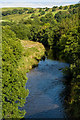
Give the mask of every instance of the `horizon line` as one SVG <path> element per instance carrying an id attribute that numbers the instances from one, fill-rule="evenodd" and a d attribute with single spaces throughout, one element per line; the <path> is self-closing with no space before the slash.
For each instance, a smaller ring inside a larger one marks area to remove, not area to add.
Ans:
<path id="1" fill-rule="evenodd" d="M 0 8 L 5 8 L 5 7 L 30 7 L 30 8 L 41 8 L 41 7 L 44 8 L 44 7 L 48 7 L 50 8 L 54 6 L 67 6 L 67 5 L 71 5 L 71 4 L 79 4 L 75 2 L 20 2 L 19 4 L 15 4 L 19 2 L 9 2 L 9 3 L 3 2 L 2 4 L 0 4 Z M 3 4 L 4 3 L 4 4 Z M 45 4 L 44 4 L 45 3 Z"/>

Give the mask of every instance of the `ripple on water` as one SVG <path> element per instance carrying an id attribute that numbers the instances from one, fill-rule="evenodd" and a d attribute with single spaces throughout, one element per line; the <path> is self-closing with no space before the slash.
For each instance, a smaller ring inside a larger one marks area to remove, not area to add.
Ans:
<path id="1" fill-rule="evenodd" d="M 27 111 L 27 115 L 26 113 L 25 118 L 64 118 L 65 114 L 64 109 L 64 107 L 61 102 L 60 98 L 60 94 L 64 88 L 64 86 L 62 82 L 63 76 L 63 75 L 60 69 L 66 67 L 64 66 L 69 66 L 67 63 L 63 63 L 58 61 L 46 59 L 45 61 L 40 61 L 38 67 L 37 67 L 33 69 L 27 74 L 28 80 L 27 85 L 26 83 L 26 88 L 28 88 L 30 92 L 30 93 L 27 99 L 26 98 L 27 102 L 23 108 L 24 109 Z"/>

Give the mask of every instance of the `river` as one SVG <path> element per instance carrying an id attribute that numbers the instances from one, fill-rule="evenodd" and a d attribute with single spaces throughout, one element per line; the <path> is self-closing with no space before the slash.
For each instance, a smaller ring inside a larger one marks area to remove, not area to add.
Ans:
<path id="1" fill-rule="evenodd" d="M 64 83 L 63 85 L 63 80 L 65 79 L 63 74 L 61 68 L 63 68 L 67 66 L 69 66 L 70 65 L 64 62 L 62 62 L 55 60 L 51 60 L 53 59 L 46 58 L 45 60 L 41 60 L 38 65 L 38 66 L 34 68 L 28 73 L 27 72 L 28 82 L 26 84 L 26 88 L 28 88 L 30 93 L 29 94 L 29 95 L 26 100 L 26 104 L 24 105 L 23 109 L 25 109 L 27 113 L 26 112 L 25 118 L 66 118 L 66 115 L 63 103 L 64 100 L 62 99 L 61 95 L 60 95 L 65 88 Z"/>

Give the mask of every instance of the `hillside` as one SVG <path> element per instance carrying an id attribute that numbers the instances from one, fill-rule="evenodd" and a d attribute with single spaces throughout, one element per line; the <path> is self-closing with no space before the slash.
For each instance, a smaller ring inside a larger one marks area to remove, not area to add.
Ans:
<path id="1" fill-rule="evenodd" d="M 4 93 L 3 100 L 3 115 L 4 117 L 8 116 L 13 118 L 18 115 L 21 119 L 25 114 L 25 112 L 22 112 L 18 110 L 18 106 L 22 107 L 25 102 L 25 98 L 28 94 L 28 92 L 26 93 L 24 88 L 25 84 L 26 78 L 23 74 L 22 72 L 28 72 L 31 68 L 37 64 L 39 59 L 44 55 L 44 51 L 45 51 L 44 47 L 52 50 L 53 52 L 54 57 L 59 60 L 63 60 L 71 65 L 70 66 L 70 67 L 63 70 L 65 75 L 69 78 L 65 81 L 66 91 L 66 96 L 64 100 L 65 101 L 67 106 L 66 110 L 69 114 L 69 117 L 74 118 L 79 118 L 80 116 L 80 38 L 80 27 L 79 20 L 80 14 L 79 16 L 80 10 L 80 4 L 76 4 L 74 5 L 64 6 L 56 7 L 58 6 L 53 6 L 53 8 L 3 8 L 2 11 L 2 16 L 3 36 L 3 60 L 3 95 Z M 17 96 L 15 101 L 15 99 L 14 97 L 10 98 L 11 93 L 13 96 L 14 92 L 19 91 L 14 95 Z M 23 89 L 24 97 L 21 93 L 21 96 L 18 96 Z M 20 83 L 18 86 L 17 90 L 15 90 L 16 84 Z M 8 88 L 8 86 L 11 91 L 13 90 L 13 93 L 9 92 Z M 14 109 L 16 105 L 16 113 L 15 113 Z M 18 102 L 17 106 L 15 102 L 16 101 L 18 101 Z M 22 80 L 20 81 L 19 81 L 20 76 Z M 13 85 L 13 81 L 15 82 L 14 87 Z M 18 77 L 19 73 L 20 75 L 19 79 Z M 22 85 L 21 86 L 22 81 L 24 81 Z M 18 81 L 16 78 L 17 75 Z M 13 88 L 12 90 L 11 85 Z M 15 72 L 13 70 L 14 68 Z M 9 108 L 7 107 L 10 106 Z"/>
<path id="2" fill-rule="evenodd" d="M 5 16 L 1 19 L 6 20 L 8 20 L 12 22 L 13 21 L 14 22 L 18 22 L 22 20 L 25 20 L 30 18 L 33 19 L 36 15 L 39 19 L 40 18 L 46 15 L 47 13 L 52 12 L 53 16 L 58 12 L 61 11 L 68 11 L 68 8 L 70 8 L 70 6 L 65 6 L 61 7 L 63 6 L 57 7 L 59 6 L 53 6 L 53 8 L 46 8 L 48 7 L 44 8 L 3 8 L 2 11 L 2 15 Z"/>

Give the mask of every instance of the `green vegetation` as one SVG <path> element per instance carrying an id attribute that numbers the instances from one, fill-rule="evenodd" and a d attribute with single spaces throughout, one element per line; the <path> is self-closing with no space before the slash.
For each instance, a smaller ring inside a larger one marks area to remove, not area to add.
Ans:
<path id="1" fill-rule="evenodd" d="M 22 107 L 24 105 L 26 96 L 28 95 L 28 90 L 24 90 L 26 89 L 22 86 L 24 86 L 27 80 L 26 75 L 23 71 L 18 70 L 18 62 L 22 55 L 22 47 L 20 43 L 20 41 L 16 36 L 14 33 L 14 32 L 11 31 L 9 26 L 5 26 L 3 27 L 2 36 L 3 36 L 2 39 L 3 40 L 2 43 L 2 90 L 3 94 L 2 98 L 3 102 L 2 107 L 3 105 L 3 118 L 15 118 L 17 117 L 22 118 L 24 116 L 25 112 L 26 111 L 21 111 L 17 108 L 19 107 Z"/>
<path id="2" fill-rule="evenodd" d="M 30 72 L 28 71 L 33 68 L 35 65 L 36 67 L 40 59 L 44 56 L 45 50 L 44 46 L 40 43 L 36 42 L 30 41 L 21 40 L 21 43 L 24 49 L 22 53 L 22 57 L 20 61 L 18 63 L 19 70 L 20 69 L 24 71 L 25 70 L 26 72 Z"/>
<path id="3" fill-rule="evenodd" d="M 42 50 L 42 44 L 40 48 L 40 49 L 33 47 L 36 46 L 36 42 L 40 42 L 41 43 L 47 48 L 47 47 L 51 49 L 53 51 L 53 55 L 58 59 L 62 59 L 71 64 L 69 68 L 65 68 L 64 73 L 68 74 L 69 78 L 70 78 L 67 82 L 67 86 L 69 86 L 68 97 L 66 100 L 68 105 L 68 110 L 70 114 L 70 117 L 75 118 L 79 118 L 80 116 L 80 64 L 80 38 L 79 40 L 80 35 L 79 16 L 80 11 L 79 10 L 80 4 L 74 4 L 76 5 L 65 6 L 61 6 L 59 7 L 55 6 L 52 8 L 35 8 L 37 9 L 31 8 L 22 8 L 23 13 L 19 13 L 20 8 L 16 8 L 16 10 L 14 10 L 14 8 L 9 10 L 10 9 L 3 9 L 3 14 L 2 12 L 4 22 L 2 22 L 3 28 L 3 95 L 3 104 L 3 113 L 4 117 L 12 117 L 17 115 L 17 113 L 19 117 L 23 117 L 24 115 L 22 111 L 19 111 L 18 106 L 20 106 L 24 104 L 25 98 L 28 94 L 28 91 L 25 92 L 24 85 L 23 85 L 26 81 L 26 79 L 21 71 L 21 68 L 24 72 L 24 67 L 28 73 L 28 70 L 32 68 L 33 65 L 36 65 L 33 63 L 37 63 L 38 61 L 44 53 L 44 47 Z M 16 98 L 10 96 L 14 94 L 16 83 L 20 94 L 22 91 L 20 90 L 24 89 L 23 90 L 25 94 L 24 96 L 19 96 L 19 93 L 15 94 Z M 14 110 L 14 106 L 16 106 L 16 113 L 14 113 L 15 111 Z M 17 77 L 20 73 L 19 77 L 14 78 L 16 75 Z M 14 85 L 13 87 L 12 81 L 14 81 Z M 13 105 L 13 110 L 14 112 L 12 112 L 12 107 Z M 21 81 L 24 81 L 22 85 L 21 82 Z M 9 14 L 9 11 L 11 11 L 11 14 Z M 35 40 L 35 43 L 31 42 Z M 20 81 L 20 87 L 18 84 Z M 10 106 L 10 108 L 9 108 L 5 106 Z M 21 45 L 20 43 L 21 40 Z M 28 48 L 25 47 L 27 46 Z"/>
<path id="4" fill-rule="evenodd" d="M 64 7 L 60 6 L 59 9 L 62 9 Z"/>
<path id="5" fill-rule="evenodd" d="M 66 6 L 65 5 L 64 10 L 68 9 L 68 6 Z"/>
<path id="6" fill-rule="evenodd" d="M 3 11 L 2 14 L 4 16 L 14 14 L 21 14 L 25 12 L 27 10 L 25 9 L 15 9 L 11 10 Z M 28 10 L 28 12 L 29 12 L 29 11 Z"/>
<path id="7" fill-rule="evenodd" d="M 34 11 L 32 7 L 31 9 L 29 9 L 27 13 L 34 13 Z"/>
<path id="8" fill-rule="evenodd" d="M 6 26 L 8 25 L 4 26 L 3 25 L 2 37 L 3 35 L 2 40 L 3 40 L 2 43 L 2 94 L 3 94 L 2 98 L 3 104 L 2 103 L 3 111 L 3 118 L 23 118 L 26 112 L 22 110 L 18 109 L 21 108 L 23 106 L 26 100 L 26 96 L 27 97 L 29 92 L 28 89 L 25 89 L 25 84 L 27 81 L 26 72 L 27 72 L 33 67 L 38 64 L 38 59 L 39 61 L 44 54 L 45 50 L 42 44 L 38 43 L 31 42 L 27 41 L 19 41 L 21 40 L 17 38 L 15 33 L 11 30 L 10 26 Z"/>

